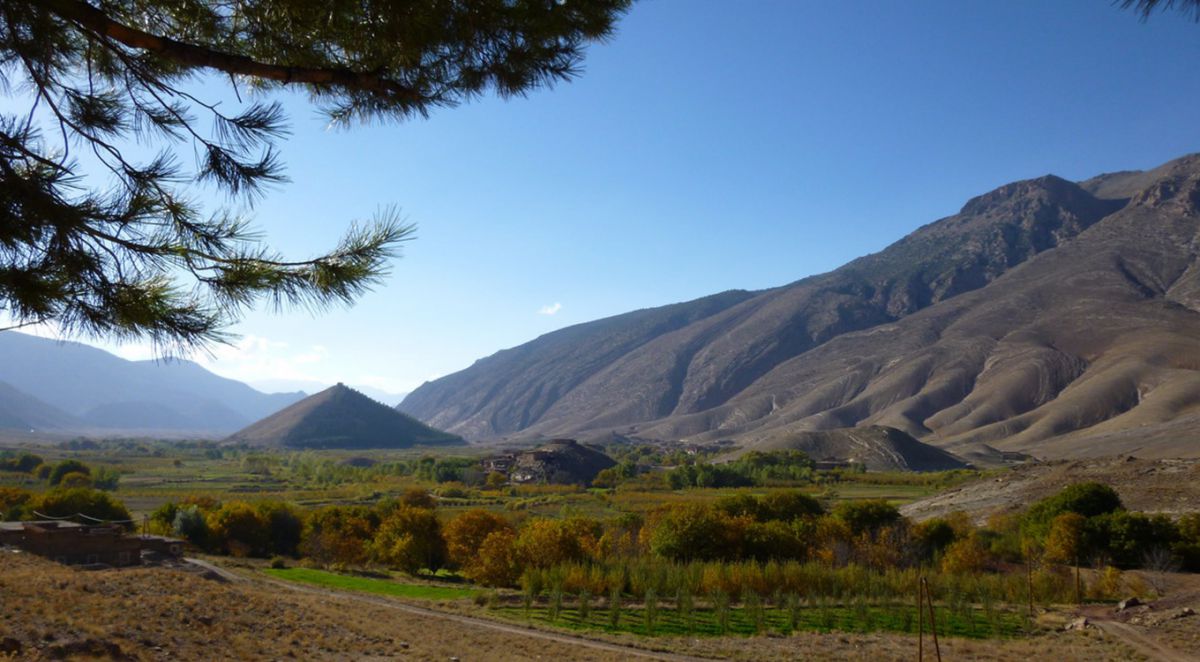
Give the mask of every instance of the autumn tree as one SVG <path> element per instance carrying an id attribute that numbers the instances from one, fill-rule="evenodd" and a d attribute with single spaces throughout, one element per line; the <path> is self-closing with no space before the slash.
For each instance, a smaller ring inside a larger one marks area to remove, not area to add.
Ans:
<path id="1" fill-rule="evenodd" d="M 210 543 L 214 550 L 240 557 L 253 556 L 264 556 L 270 549 L 270 524 L 267 518 L 252 505 L 238 500 L 226 503 L 208 515 L 207 522 L 210 535 Z"/>
<path id="2" fill-rule="evenodd" d="M 395 508 L 381 523 L 370 546 L 371 556 L 375 561 L 415 574 L 424 568 L 434 573 L 446 564 L 446 545 L 436 513 L 430 509 L 414 507 L 402 504 Z"/>
<path id="3" fill-rule="evenodd" d="M 1045 556 L 1047 561 L 1077 565 L 1083 553 L 1084 535 L 1087 522 L 1087 518 L 1077 513 L 1071 512 L 1065 512 L 1055 517 L 1051 522 L 1045 544 Z"/>
<path id="4" fill-rule="evenodd" d="M 354 566 L 365 564 L 369 557 L 369 547 L 379 523 L 377 515 L 368 508 L 360 506 L 328 506 L 307 512 L 305 519 L 299 550 L 301 554 L 317 563 L 325 565 Z"/>
<path id="5" fill-rule="evenodd" d="M 609 36 L 631 0 L 475 0 L 471 2 L 356 0 L 7 0 L 0 4 L 0 90 L 10 98 L 0 113 L 0 309 L 16 326 L 51 321 L 65 332 L 122 339 L 142 338 L 169 349 L 186 349 L 225 339 L 224 328 L 259 301 L 320 307 L 354 300 L 386 274 L 389 260 L 414 230 L 389 207 L 370 222 L 353 224 L 340 243 L 327 254 L 294 261 L 260 242 L 248 212 L 267 189 L 287 181 L 278 144 L 289 131 L 283 106 L 269 95 L 284 88 L 305 92 L 334 126 L 423 116 L 493 91 L 503 97 L 519 96 L 575 76 L 588 43 Z M 200 201 L 205 190 L 225 197 L 225 203 L 207 206 Z M 217 85 L 239 101 L 220 101 Z"/>
<path id="6" fill-rule="evenodd" d="M 599 525 L 595 521 L 583 518 L 571 518 L 563 520 L 538 518 L 527 522 L 520 530 L 514 545 L 514 553 L 522 565 L 543 568 L 571 562 L 579 562 L 588 559 L 597 548 L 597 543 L 601 533 Z"/>
<path id="7" fill-rule="evenodd" d="M 973 533 L 965 537 L 957 540 L 948 546 L 941 558 L 940 566 L 943 572 L 969 574 L 981 572 L 992 563 L 992 559 L 985 544 L 977 533 Z"/>
<path id="8" fill-rule="evenodd" d="M 472 509 L 461 514 L 448 522 L 444 528 L 444 533 L 449 561 L 458 567 L 466 569 L 479 560 L 479 551 L 487 537 L 497 531 L 511 531 L 513 527 L 505 518 L 481 509 Z"/>
<path id="9" fill-rule="evenodd" d="M 472 581 L 485 586 L 514 586 L 523 571 L 515 553 L 516 535 L 510 530 L 498 530 L 492 532 L 485 538 L 480 546 L 477 560 L 464 568 L 463 574 Z"/>

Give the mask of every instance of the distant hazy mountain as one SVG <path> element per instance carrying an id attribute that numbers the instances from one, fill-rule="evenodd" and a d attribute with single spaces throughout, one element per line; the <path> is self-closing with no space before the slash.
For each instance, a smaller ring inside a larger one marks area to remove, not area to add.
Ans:
<path id="1" fill-rule="evenodd" d="M 0 382 L 0 429 L 17 431 L 25 433 L 52 432 L 79 426 L 80 422 L 68 414 L 31 396 L 16 389 L 8 384 Z"/>
<path id="2" fill-rule="evenodd" d="M 443 433 L 345 386 L 338 384 L 298 402 L 234 434 L 226 440 L 230 443 L 244 443 L 259 447 L 327 449 L 384 449 L 407 448 L 416 445 L 458 445 L 464 442 L 457 436 Z"/>
<path id="3" fill-rule="evenodd" d="M 57 341 L 9 331 L 0 333 L 0 380 L 23 393 L 65 413 L 69 418 L 59 428 L 74 430 L 140 432 L 158 434 L 219 435 L 228 433 L 299 400 L 303 394 L 264 394 L 240 382 L 220 377 L 189 361 L 129 361 L 99 349 L 78 343 Z M 16 402 L 13 396 L 0 392 L 0 400 Z"/>
<path id="4" fill-rule="evenodd" d="M 265 393 L 302 392 L 307 395 L 312 395 L 328 388 L 334 384 L 307 380 L 271 379 L 246 382 L 251 386 Z M 367 386 L 349 384 L 350 387 L 388 406 L 395 406 L 406 397 L 407 393 L 395 393 Z"/>
<path id="5" fill-rule="evenodd" d="M 861 258 L 834 271 L 771 290 L 729 293 L 570 327 L 483 359 L 465 370 L 419 387 L 399 408 L 435 426 L 472 438 L 578 436 L 616 431 L 645 438 L 733 439 L 750 446 L 808 431 L 884 425 L 964 455 L 995 456 L 999 450 L 1059 456 L 1135 451 L 1151 455 L 1200 455 L 1194 431 L 1200 424 L 1200 156 L 1188 156 L 1148 172 L 1112 173 L 1077 184 L 1052 176 L 1012 183 L 969 201 L 958 214 L 925 226 L 878 253 Z"/>

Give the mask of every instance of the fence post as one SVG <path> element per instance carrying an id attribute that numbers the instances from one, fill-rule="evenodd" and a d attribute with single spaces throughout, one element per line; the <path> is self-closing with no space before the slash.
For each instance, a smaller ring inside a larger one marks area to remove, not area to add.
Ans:
<path id="1" fill-rule="evenodd" d="M 923 645 L 924 623 L 924 577 L 920 577 L 918 584 L 917 606 L 918 624 L 919 631 L 918 636 L 918 662 L 923 662 Z"/>
<path id="2" fill-rule="evenodd" d="M 941 662 L 940 650 L 940 646 L 937 633 L 936 622 L 936 617 L 932 597 L 932 593 L 929 588 L 927 579 L 922 578 L 922 582 L 925 589 L 925 593 L 930 615 L 931 634 L 935 648 L 936 657 L 939 662 Z"/>

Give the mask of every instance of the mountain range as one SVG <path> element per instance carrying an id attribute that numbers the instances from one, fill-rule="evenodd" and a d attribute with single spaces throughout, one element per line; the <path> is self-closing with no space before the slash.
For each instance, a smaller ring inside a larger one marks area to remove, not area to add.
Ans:
<path id="1" fill-rule="evenodd" d="M 565 328 L 478 361 L 464 371 L 421 385 L 398 408 L 435 427 L 473 439 L 636 434 L 640 439 L 734 440 L 745 447 L 774 447 L 805 432 L 877 426 L 891 428 L 964 456 L 986 461 L 1011 452 L 1053 457 L 1126 453 L 1153 456 L 1200 455 L 1194 432 L 1200 420 L 1200 158 L 1193 154 L 1149 171 L 1117 172 L 1076 183 L 1051 175 L 1006 185 L 966 202 L 959 213 L 927 225 L 880 251 L 830 272 L 764 291 L 732 291 Z"/>
<path id="2" fill-rule="evenodd" d="M 190 361 L 129 361 L 88 345 L 42 338 L 16 332 L 0 332 L 0 429 L 41 433 L 133 434 L 167 436 L 224 436 L 303 398 L 303 393 L 264 394 L 238 381 L 221 377 Z"/>

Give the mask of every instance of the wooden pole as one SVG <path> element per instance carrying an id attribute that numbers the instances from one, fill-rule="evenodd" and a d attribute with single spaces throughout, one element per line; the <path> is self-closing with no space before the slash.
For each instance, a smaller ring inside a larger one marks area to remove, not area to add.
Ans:
<path id="1" fill-rule="evenodd" d="M 918 662 L 923 662 L 923 645 L 924 623 L 924 577 L 921 577 L 918 584 L 917 607 L 917 611 L 919 627 L 918 646 Z"/>
<path id="2" fill-rule="evenodd" d="M 1082 588 L 1080 566 L 1078 556 L 1075 560 L 1075 589 L 1077 606 L 1082 606 Z"/>
<path id="3" fill-rule="evenodd" d="M 925 593 L 928 605 L 930 617 L 930 626 L 933 642 L 935 647 L 936 659 L 941 662 L 940 649 L 936 625 L 936 619 L 931 591 L 928 586 L 927 579 L 921 579 L 925 589 Z"/>
<path id="4" fill-rule="evenodd" d="M 1032 558 L 1027 556 L 1027 583 L 1028 605 L 1028 616 L 1030 623 L 1030 630 L 1032 633 L 1032 627 L 1034 619 L 1033 589 L 1032 568 Z"/>

